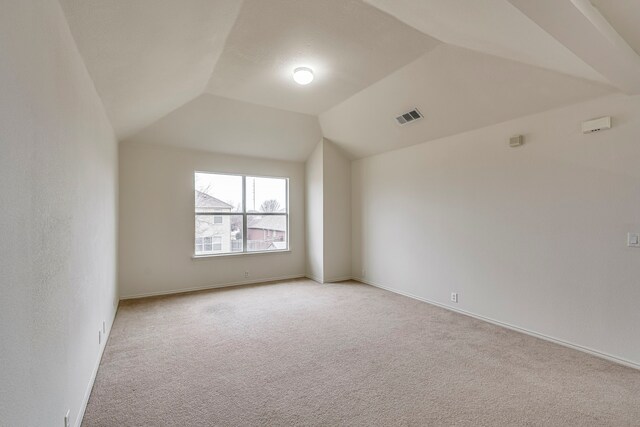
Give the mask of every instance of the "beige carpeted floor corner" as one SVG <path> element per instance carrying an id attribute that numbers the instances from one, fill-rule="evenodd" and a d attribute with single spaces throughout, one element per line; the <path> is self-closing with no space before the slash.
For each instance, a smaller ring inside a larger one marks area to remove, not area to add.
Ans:
<path id="1" fill-rule="evenodd" d="M 101 363 L 85 415 L 83 426 L 281 426 L 293 425 L 427 426 L 514 426 L 640 426 L 640 371 L 619 365 L 373 287 L 352 282 L 320 285 L 306 279 L 122 302 Z"/>

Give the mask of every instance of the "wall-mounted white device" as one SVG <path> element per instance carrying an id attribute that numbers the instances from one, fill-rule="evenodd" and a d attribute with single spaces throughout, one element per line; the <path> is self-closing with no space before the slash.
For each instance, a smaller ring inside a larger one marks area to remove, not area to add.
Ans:
<path id="1" fill-rule="evenodd" d="M 512 136 L 509 141 L 509 146 L 514 148 L 517 147 L 522 146 L 524 143 L 524 139 L 523 135 L 514 135 L 516 136 Z"/>
<path id="2" fill-rule="evenodd" d="M 609 129 L 612 127 L 611 122 L 611 116 L 606 116 L 608 117 L 604 117 L 583 122 L 582 125 L 582 131 L 584 134 L 596 132 Z"/>

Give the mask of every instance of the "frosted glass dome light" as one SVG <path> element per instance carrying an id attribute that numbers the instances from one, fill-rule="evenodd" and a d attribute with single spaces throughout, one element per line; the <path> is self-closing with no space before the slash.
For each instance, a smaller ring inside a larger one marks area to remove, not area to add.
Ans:
<path id="1" fill-rule="evenodd" d="M 314 78 L 313 72 L 310 68 L 304 67 L 297 67 L 293 73 L 293 77 L 295 82 L 301 85 L 306 85 L 312 82 Z"/>

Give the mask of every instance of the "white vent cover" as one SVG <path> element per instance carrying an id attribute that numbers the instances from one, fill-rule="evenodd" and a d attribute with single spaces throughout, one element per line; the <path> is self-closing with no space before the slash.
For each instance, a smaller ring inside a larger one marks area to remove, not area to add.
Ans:
<path id="1" fill-rule="evenodd" d="M 412 110 L 407 112 L 400 115 L 395 118 L 396 122 L 400 125 L 405 125 L 414 121 L 422 119 L 424 117 L 416 107 Z"/>

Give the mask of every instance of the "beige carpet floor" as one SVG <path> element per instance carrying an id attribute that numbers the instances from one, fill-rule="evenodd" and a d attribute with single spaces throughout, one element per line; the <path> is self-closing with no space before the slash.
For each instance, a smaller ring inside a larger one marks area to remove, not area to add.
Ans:
<path id="1" fill-rule="evenodd" d="M 373 287 L 352 282 L 321 286 L 305 279 L 122 302 L 102 360 L 84 418 L 83 426 L 282 426 L 294 425 L 427 426 L 455 425 L 484 426 L 520 425 L 535 426 L 619 426 L 640 425 L 640 371 L 619 365 Z"/>

